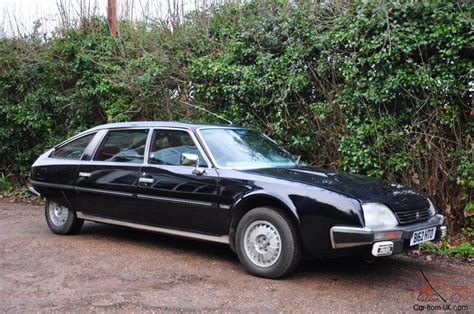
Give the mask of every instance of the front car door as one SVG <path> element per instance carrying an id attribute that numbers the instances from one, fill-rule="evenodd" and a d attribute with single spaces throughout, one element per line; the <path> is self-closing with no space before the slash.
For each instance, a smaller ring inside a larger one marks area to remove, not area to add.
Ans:
<path id="1" fill-rule="evenodd" d="M 218 197 L 217 192 L 218 176 L 216 170 L 210 167 L 210 163 L 190 130 L 177 128 L 155 128 L 153 132 L 149 149 L 148 162 L 141 168 L 138 189 L 138 201 L 142 223 L 161 227 L 185 230 L 204 233 L 218 234 L 218 219 L 217 214 Z M 181 165 L 180 160 L 183 153 L 196 154 L 199 158 L 199 165 L 206 170 L 201 174 L 193 174 L 194 167 Z"/>
<path id="2" fill-rule="evenodd" d="M 137 206 L 136 191 L 140 168 L 144 162 L 145 150 L 149 132 L 149 128 L 139 128 L 135 129 L 113 129 L 106 132 L 91 161 L 82 161 L 79 171 L 75 189 L 76 193 L 77 210 L 84 213 L 102 217 L 135 222 L 139 221 L 139 214 Z"/>

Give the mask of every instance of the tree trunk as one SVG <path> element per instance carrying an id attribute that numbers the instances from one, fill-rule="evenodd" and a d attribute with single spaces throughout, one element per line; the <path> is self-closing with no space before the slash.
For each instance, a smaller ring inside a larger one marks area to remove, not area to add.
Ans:
<path id="1" fill-rule="evenodd" d="M 107 14 L 109 27 L 112 36 L 117 37 L 118 35 L 117 13 L 117 5 L 116 0 L 108 0 Z"/>

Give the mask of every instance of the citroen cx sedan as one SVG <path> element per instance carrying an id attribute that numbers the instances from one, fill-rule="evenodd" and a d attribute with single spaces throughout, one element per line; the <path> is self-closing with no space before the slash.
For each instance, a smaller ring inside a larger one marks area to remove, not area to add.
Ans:
<path id="1" fill-rule="evenodd" d="M 78 232 L 85 220 L 147 230 L 202 240 L 228 244 L 249 273 L 262 277 L 275 278 L 287 275 L 293 271 L 302 257 L 313 258 L 348 255 L 385 256 L 399 253 L 423 242 L 438 239 L 445 235 L 444 218 L 436 213 L 433 203 L 425 194 L 401 185 L 367 177 L 318 169 L 307 166 L 263 134 L 251 129 L 230 126 L 168 122 L 132 122 L 101 125 L 70 138 L 41 155 L 32 166 L 30 192 L 46 199 L 45 214 L 48 227 L 56 234 L 69 234 Z"/>

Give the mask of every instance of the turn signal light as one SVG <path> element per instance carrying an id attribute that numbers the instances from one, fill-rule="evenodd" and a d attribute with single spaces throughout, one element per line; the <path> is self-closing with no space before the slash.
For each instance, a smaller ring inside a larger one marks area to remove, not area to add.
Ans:
<path id="1" fill-rule="evenodd" d="M 387 231 L 385 232 L 379 232 L 375 233 L 374 238 L 375 241 L 385 240 L 392 239 L 397 239 L 401 238 L 402 232 L 400 231 Z"/>

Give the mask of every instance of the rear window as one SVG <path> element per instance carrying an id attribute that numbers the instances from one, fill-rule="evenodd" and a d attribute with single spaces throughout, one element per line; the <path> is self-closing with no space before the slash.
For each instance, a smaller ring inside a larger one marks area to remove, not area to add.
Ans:
<path id="1" fill-rule="evenodd" d="M 93 160 L 98 161 L 122 162 L 127 163 L 142 163 L 144 159 L 144 154 L 148 133 L 148 129 L 144 129 L 142 130 L 125 130 L 109 131 L 100 146 Z"/>
<path id="2" fill-rule="evenodd" d="M 78 160 L 80 159 L 84 151 L 94 136 L 96 134 L 94 133 L 84 136 L 72 141 L 57 149 L 53 152 L 51 156 L 57 158 L 62 158 Z"/>

